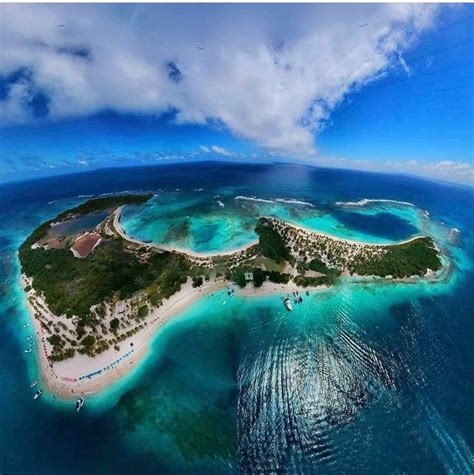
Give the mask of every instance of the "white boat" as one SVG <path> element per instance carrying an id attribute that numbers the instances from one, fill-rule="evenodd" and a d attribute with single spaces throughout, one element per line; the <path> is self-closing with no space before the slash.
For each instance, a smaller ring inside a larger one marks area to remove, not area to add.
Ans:
<path id="1" fill-rule="evenodd" d="M 34 336 L 30 335 L 26 338 L 27 341 L 32 339 L 33 337 Z"/>
<path id="2" fill-rule="evenodd" d="M 32 351 L 32 349 L 30 348 L 26 349 L 23 351 L 26 353 L 31 353 Z"/>
<path id="3" fill-rule="evenodd" d="M 85 398 L 83 397 L 78 397 L 76 401 L 76 412 L 79 412 L 84 405 L 85 403 Z"/>
<path id="4" fill-rule="evenodd" d="M 27 328 L 29 325 L 29 323 L 25 323 L 23 326 L 23 328 Z"/>
<path id="5" fill-rule="evenodd" d="M 32 382 L 30 386 L 32 388 L 36 387 L 39 383 L 39 382 L 40 381 L 36 380 Z"/>
<path id="6" fill-rule="evenodd" d="M 39 390 L 35 392 L 33 399 L 35 400 L 39 398 L 42 394 L 43 391 L 41 390 Z"/>
<path id="7" fill-rule="evenodd" d="M 284 299 L 284 304 L 288 311 L 292 311 L 293 309 L 292 303 L 290 297 L 289 299 L 288 297 Z"/>

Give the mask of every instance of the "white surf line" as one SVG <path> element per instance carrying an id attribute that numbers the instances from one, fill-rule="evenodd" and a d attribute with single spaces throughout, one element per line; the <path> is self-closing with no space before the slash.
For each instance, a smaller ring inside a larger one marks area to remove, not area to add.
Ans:
<path id="1" fill-rule="evenodd" d="M 294 199 L 290 199 L 276 198 L 275 201 L 278 202 L 288 204 L 296 204 L 305 206 L 314 207 L 314 206 L 312 203 L 300 200 Z"/>
<path id="2" fill-rule="evenodd" d="M 236 200 L 242 200 L 258 202 L 266 203 L 275 204 L 275 202 L 274 200 L 264 199 L 253 197 L 249 197 L 240 195 L 233 198 Z"/>
<path id="3" fill-rule="evenodd" d="M 235 200 L 241 200 L 257 202 L 273 204 L 279 203 L 290 204 L 301 205 L 305 206 L 314 207 L 312 203 L 300 200 L 294 199 L 277 198 L 273 199 L 268 199 L 253 197 L 249 197 L 241 195 L 234 197 Z"/>
<path id="4" fill-rule="evenodd" d="M 417 207 L 413 203 L 388 199 L 371 199 L 365 198 L 354 202 L 348 201 L 347 202 L 341 201 L 336 201 L 335 204 L 341 207 L 362 207 L 372 203 L 387 203 L 396 204 L 413 207 Z"/>

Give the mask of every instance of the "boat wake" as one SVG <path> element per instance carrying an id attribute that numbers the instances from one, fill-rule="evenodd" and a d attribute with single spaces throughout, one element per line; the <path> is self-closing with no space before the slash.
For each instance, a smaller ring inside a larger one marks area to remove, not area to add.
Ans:
<path id="1" fill-rule="evenodd" d="M 342 459 L 344 450 L 334 438 L 335 429 L 347 424 L 359 415 L 361 409 L 388 390 L 395 388 L 397 379 L 396 362 L 393 354 L 374 347 L 364 341 L 368 337 L 350 318 L 350 303 L 338 309 L 337 328 L 327 329 L 322 338 L 319 332 L 312 334 L 290 335 L 282 328 L 274 332 L 271 342 L 261 343 L 257 351 L 251 349 L 243 351 L 245 357 L 238 371 L 238 443 L 242 473 L 292 473 L 303 466 L 310 473 L 318 470 L 318 466 L 337 465 Z"/>

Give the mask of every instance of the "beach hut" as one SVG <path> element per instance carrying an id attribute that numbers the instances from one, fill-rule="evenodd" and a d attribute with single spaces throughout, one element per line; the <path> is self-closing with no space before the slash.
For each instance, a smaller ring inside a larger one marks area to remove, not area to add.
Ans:
<path id="1" fill-rule="evenodd" d="M 246 282 L 254 281 L 253 280 L 253 272 L 245 272 L 244 275 Z"/>

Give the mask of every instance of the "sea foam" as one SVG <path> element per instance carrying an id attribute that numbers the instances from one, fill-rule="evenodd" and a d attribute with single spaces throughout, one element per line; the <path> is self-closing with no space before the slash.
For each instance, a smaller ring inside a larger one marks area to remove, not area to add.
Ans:
<path id="1" fill-rule="evenodd" d="M 363 207 L 371 204 L 382 203 L 388 203 L 393 204 L 413 207 L 415 206 L 413 203 L 388 199 L 362 199 L 355 202 L 349 201 L 345 202 L 343 201 L 339 201 L 335 202 L 336 205 L 342 207 Z"/>

